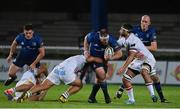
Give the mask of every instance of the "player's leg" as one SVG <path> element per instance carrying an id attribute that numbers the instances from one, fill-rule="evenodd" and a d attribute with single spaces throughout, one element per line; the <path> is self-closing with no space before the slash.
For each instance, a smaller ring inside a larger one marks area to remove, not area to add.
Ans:
<path id="1" fill-rule="evenodd" d="M 153 102 L 157 102 L 158 99 L 155 95 L 153 86 L 153 82 L 149 74 L 149 73 L 151 70 L 151 66 L 149 64 L 145 63 L 142 65 L 142 67 L 141 74 L 144 80 L 150 94 L 153 101 Z"/>
<path id="2" fill-rule="evenodd" d="M 59 100 L 63 103 L 67 102 L 69 97 L 70 96 L 76 93 L 81 90 L 81 89 L 83 85 L 81 80 L 80 79 L 76 79 L 76 80 L 69 84 L 70 86 L 67 91 L 64 92 L 59 98 Z"/>
<path id="3" fill-rule="evenodd" d="M 168 103 L 167 98 L 166 100 L 163 94 L 163 91 L 162 90 L 159 76 L 155 73 L 152 73 L 151 78 L 153 81 L 153 85 L 154 85 L 157 92 L 159 96 L 162 103 Z"/>
<path id="4" fill-rule="evenodd" d="M 99 83 L 97 81 L 97 72 L 94 73 L 96 73 L 96 77 L 95 82 L 93 85 L 90 96 L 89 95 L 88 102 L 91 103 L 97 103 L 96 96 L 97 92 L 99 91 L 100 87 Z M 91 63 L 91 68 L 94 70 L 99 67 L 102 66 L 102 65 L 94 63 Z"/>
<path id="5" fill-rule="evenodd" d="M 98 78 L 97 83 L 99 83 L 99 85 L 103 92 L 106 104 L 107 103 L 111 103 L 111 99 L 109 95 L 108 90 L 107 83 L 105 79 L 106 77 L 106 73 L 104 67 L 98 67 L 100 68 L 96 68 L 96 70 L 95 70 L 97 74 L 97 80 Z"/>
<path id="6" fill-rule="evenodd" d="M 51 80 L 45 79 L 45 81 L 43 81 L 43 83 L 33 86 L 30 90 L 24 93 L 18 98 L 17 102 L 21 102 L 33 95 L 34 93 L 46 90 L 50 88 L 55 84 L 50 81 Z"/>
<path id="7" fill-rule="evenodd" d="M 132 78 L 133 78 L 137 75 L 133 72 L 136 70 L 128 69 L 126 73 L 123 74 L 123 78 L 122 79 L 124 85 L 124 89 L 125 88 L 128 95 L 128 99 L 129 98 L 126 102 L 126 104 L 134 104 L 135 102 L 134 96 L 133 89 L 131 82 Z"/>
<path id="8" fill-rule="evenodd" d="M 20 68 L 14 64 L 12 63 L 10 66 L 9 70 L 8 71 L 9 78 L 4 82 L 4 85 L 7 86 L 9 85 L 17 78 L 16 73 Z"/>
<path id="9" fill-rule="evenodd" d="M 100 87 L 99 82 L 98 84 L 97 79 L 96 77 L 95 82 L 93 85 L 91 93 L 88 99 L 88 102 L 91 103 L 97 103 L 96 96 L 97 92 L 99 91 Z"/>
<path id="10" fill-rule="evenodd" d="M 117 98 L 121 99 L 119 98 L 121 98 L 124 91 L 124 86 L 125 85 L 121 84 L 118 90 L 118 92 L 117 90 L 114 98 L 116 99 Z"/>
<path id="11" fill-rule="evenodd" d="M 31 86 L 35 85 L 31 83 L 29 84 L 23 84 L 16 87 L 11 88 L 4 91 L 4 93 L 8 98 L 8 100 L 13 100 L 14 97 L 13 96 L 14 93 L 19 92 L 23 92 L 27 91 L 31 88 L 33 87 Z"/>

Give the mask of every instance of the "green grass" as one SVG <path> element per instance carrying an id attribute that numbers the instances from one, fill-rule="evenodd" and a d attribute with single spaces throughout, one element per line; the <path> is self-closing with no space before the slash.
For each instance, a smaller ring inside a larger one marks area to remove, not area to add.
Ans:
<path id="1" fill-rule="evenodd" d="M 180 86 L 163 86 L 163 90 L 166 97 L 171 103 L 160 103 L 160 101 L 159 100 L 156 104 L 152 102 L 146 87 L 142 85 L 134 85 L 134 93 L 136 101 L 137 102 L 133 105 L 127 105 L 124 103 L 127 99 L 127 95 L 125 92 L 121 99 L 113 99 L 116 91 L 119 86 L 117 85 L 109 85 L 109 92 L 112 99 L 112 103 L 110 104 L 106 104 L 104 101 L 103 94 L 101 90 L 98 93 L 96 98 L 98 102 L 98 103 L 93 104 L 89 104 L 87 101 L 89 95 L 92 87 L 92 85 L 84 85 L 83 89 L 81 91 L 74 95 L 69 98 L 69 102 L 65 103 L 61 103 L 57 101 L 58 98 L 61 93 L 65 91 L 68 86 L 62 85 L 52 87 L 48 92 L 44 100 L 42 101 L 26 101 L 22 103 L 11 102 L 7 101 L 7 99 L 5 95 L 3 93 L 4 90 L 13 86 L 15 85 L 13 84 L 7 87 L 3 86 L 1 82 L 0 85 L 0 108 L 180 108 L 180 95 L 179 90 L 180 92 Z"/>

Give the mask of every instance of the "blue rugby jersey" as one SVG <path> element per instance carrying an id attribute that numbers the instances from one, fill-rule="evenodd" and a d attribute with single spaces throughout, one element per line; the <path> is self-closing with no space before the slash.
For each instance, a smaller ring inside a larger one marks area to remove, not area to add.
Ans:
<path id="1" fill-rule="evenodd" d="M 97 57 L 104 58 L 104 52 L 107 46 L 113 47 L 111 48 L 115 49 L 113 50 L 116 51 L 120 49 L 120 46 L 118 44 L 116 39 L 111 35 L 109 35 L 108 45 L 106 45 L 106 46 L 101 44 L 99 36 L 99 33 L 97 32 L 92 32 L 88 34 L 87 37 L 87 41 L 90 47 L 89 46 L 90 51 L 90 55 L 93 56 Z"/>
<path id="2" fill-rule="evenodd" d="M 155 28 L 151 27 L 148 27 L 150 28 L 146 31 L 145 32 L 141 30 L 141 26 L 139 25 L 133 27 L 133 32 L 136 36 L 140 38 L 140 39 L 144 44 L 146 46 L 150 46 L 151 44 L 151 42 L 156 41 L 157 37 L 156 36 L 156 32 Z"/>
<path id="3" fill-rule="evenodd" d="M 16 39 L 15 39 L 18 45 L 22 46 L 21 47 L 19 54 L 25 59 L 30 60 L 36 58 L 39 53 L 39 50 L 38 50 L 43 44 L 42 39 L 40 35 L 36 33 L 34 33 L 32 39 L 26 39 L 24 33 L 19 33 L 21 34 L 17 35 Z"/>

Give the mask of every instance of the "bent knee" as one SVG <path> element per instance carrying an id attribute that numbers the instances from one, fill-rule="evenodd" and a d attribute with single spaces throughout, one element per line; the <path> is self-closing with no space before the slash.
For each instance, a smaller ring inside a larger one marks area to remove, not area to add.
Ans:
<path id="1" fill-rule="evenodd" d="M 156 83 L 160 82 L 160 80 L 158 76 L 156 75 L 152 75 L 151 78 L 152 79 L 154 83 Z"/>

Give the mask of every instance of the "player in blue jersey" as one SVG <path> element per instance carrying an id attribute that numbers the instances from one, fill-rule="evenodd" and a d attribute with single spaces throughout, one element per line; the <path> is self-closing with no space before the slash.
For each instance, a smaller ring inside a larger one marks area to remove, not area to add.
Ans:
<path id="1" fill-rule="evenodd" d="M 17 56 L 13 62 L 10 66 L 8 73 L 9 77 L 5 82 L 4 85 L 7 86 L 10 84 L 17 78 L 16 73 L 17 72 L 26 64 L 27 65 L 33 70 L 39 67 L 40 63 L 39 63 L 41 59 L 45 56 L 45 49 L 43 45 L 43 40 L 42 42 L 41 36 L 33 31 L 33 27 L 32 24 L 25 24 L 23 28 L 23 33 L 18 34 L 15 39 L 12 43 L 10 50 L 9 55 L 7 58 L 7 62 L 10 63 L 14 53 L 18 45 L 21 47 L 19 52 Z"/>
<path id="2" fill-rule="evenodd" d="M 139 25 L 134 26 L 133 28 L 133 32 L 139 39 L 140 37 L 140 39 L 148 49 L 149 51 L 154 52 L 157 50 L 156 32 L 155 28 L 154 28 L 150 26 L 151 22 L 150 20 L 150 16 L 146 15 L 143 15 L 141 18 L 141 24 Z M 159 96 L 162 103 L 167 102 L 168 102 L 165 98 L 162 91 L 159 77 L 158 76 L 155 69 L 154 68 L 150 74 L 151 78 L 152 79 L 156 90 Z M 124 87 L 122 84 L 121 87 L 119 89 L 116 93 L 116 97 L 119 98 L 122 96 L 122 93 L 124 89 Z"/>
<path id="3" fill-rule="evenodd" d="M 121 53 L 120 47 L 117 42 L 112 36 L 108 34 L 107 29 L 101 29 L 100 31 L 96 32 L 91 32 L 88 34 L 86 36 L 84 40 L 84 54 L 86 57 L 91 56 L 98 57 L 104 60 L 104 63 L 97 63 L 95 62 L 91 63 L 92 70 L 93 69 L 96 73 L 96 80 L 95 84 L 94 84 L 90 95 L 88 101 L 90 103 L 95 103 L 97 102 L 95 97 L 99 89 L 101 88 L 104 94 L 105 102 L 107 103 L 111 103 L 111 100 L 108 92 L 106 80 L 107 65 L 107 61 L 109 60 L 113 60 L 118 59 L 122 56 L 122 51 Z M 113 48 L 115 52 L 115 53 L 112 57 L 106 56 L 104 58 L 104 52 L 107 46 L 109 46 Z"/>

